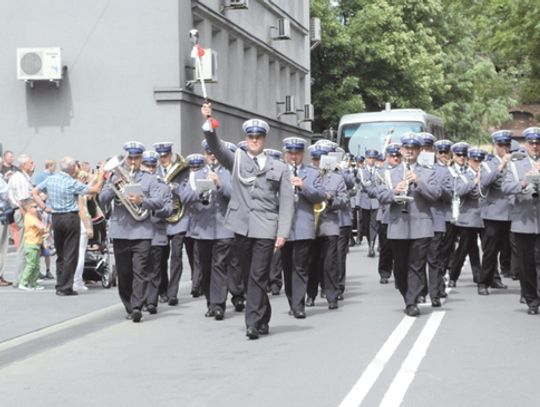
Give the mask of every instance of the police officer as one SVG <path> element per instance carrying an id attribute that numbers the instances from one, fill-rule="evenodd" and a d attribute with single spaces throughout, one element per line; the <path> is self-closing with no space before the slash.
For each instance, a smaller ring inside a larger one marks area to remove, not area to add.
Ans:
<path id="1" fill-rule="evenodd" d="M 388 281 L 391 276 L 394 265 L 392 253 L 391 245 L 387 237 L 387 232 L 389 220 L 389 204 L 379 204 L 379 210 L 377 215 L 379 243 L 380 249 L 378 265 L 378 270 L 380 277 L 379 284 L 388 284 Z M 391 143 L 385 148 L 386 156 L 386 163 L 379 171 L 376 178 L 376 188 L 383 183 L 387 183 L 387 188 L 391 188 L 390 170 L 401 163 L 401 144 L 397 143 Z"/>
<path id="2" fill-rule="evenodd" d="M 163 207 L 163 201 L 157 179 L 153 176 L 140 170 L 142 155 L 145 149 L 144 144 L 134 141 L 124 144 L 124 150 L 128 153 L 125 161 L 133 182 L 139 184 L 142 190 L 142 195 L 136 194 L 129 194 L 123 197 L 126 204 L 129 202 L 136 212 L 130 212 L 120 200 L 115 200 L 110 221 L 110 236 L 113 240 L 115 262 L 117 269 L 119 294 L 129 317 L 134 322 L 140 322 L 142 318 L 141 311 L 145 300 L 144 289 L 144 284 L 147 278 L 148 262 L 150 257 L 151 243 L 154 233 L 153 226 L 149 216 L 144 216 L 145 211 L 157 210 Z M 112 186 L 127 182 L 115 172 L 100 194 L 100 201 L 106 205 L 110 203 L 116 196 Z M 138 220 L 133 216 L 140 217 L 145 220 Z"/>
<path id="3" fill-rule="evenodd" d="M 501 187 L 507 165 L 511 158 L 510 149 L 512 138 L 512 132 L 507 130 L 498 130 L 491 135 L 494 146 L 495 156 L 489 161 L 482 161 L 480 181 L 480 186 L 485 198 L 482 204 L 481 213 L 485 227 L 482 239 L 482 262 L 478 282 L 478 294 L 483 295 L 489 294 L 488 287 L 499 288 L 508 288 L 501 281 L 497 270 L 498 256 L 500 255 L 502 272 L 509 274 L 510 270 L 510 219 L 510 212 L 512 205 L 511 198 L 501 191 Z"/>
<path id="4" fill-rule="evenodd" d="M 171 306 L 176 306 L 178 303 L 178 294 L 179 284 L 183 270 L 182 257 L 182 249 L 189 222 L 188 216 L 184 215 L 180 219 L 176 219 L 167 223 L 167 232 L 169 243 L 163 256 L 161 268 L 162 272 L 162 276 L 160 289 L 161 301 L 166 302 Z M 153 145 L 155 150 L 160 156 L 160 165 L 158 169 L 157 174 L 174 186 L 173 191 L 173 199 L 183 204 L 179 195 L 187 184 L 188 171 L 178 170 L 186 167 L 182 163 L 183 159 L 179 155 L 172 152 L 172 142 L 158 142 Z M 167 274 L 167 262 L 170 255 L 170 267 L 169 274 Z"/>
<path id="5" fill-rule="evenodd" d="M 364 168 L 358 171 L 357 178 L 357 199 L 362 212 L 361 219 L 362 217 L 362 233 L 367 236 L 368 244 L 368 257 L 375 257 L 375 252 L 374 247 L 377 234 L 377 222 L 376 218 L 379 205 L 377 199 L 369 196 L 368 189 L 375 184 L 375 174 L 376 168 L 375 164 L 379 154 L 378 150 L 368 149 L 366 152 L 366 162 Z"/>
<path id="6" fill-rule="evenodd" d="M 351 239 L 353 221 L 351 200 L 354 199 L 355 193 L 356 177 L 354 173 L 348 166 L 344 166 L 345 168 L 338 166 L 335 172 L 342 176 L 347 190 L 347 194 L 349 198 L 345 207 L 338 212 L 340 233 L 339 235 L 337 248 L 338 254 L 339 289 L 338 301 L 343 299 L 346 281 L 346 261 L 349 250 L 349 243 Z"/>
<path id="7" fill-rule="evenodd" d="M 437 183 L 435 173 L 432 169 L 418 165 L 417 160 L 421 147 L 421 138 L 415 133 L 406 133 L 401 137 L 402 151 L 402 164 L 391 169 L 389 174 L 390 182 L 381 184 L 379 188 L 379 201 L 383 204 L 390 204 L 389 211 L 388 238 L 391 242 L 394 259 L 394 274 L 397 287 L 404 299 L 406 307 L 404 311 L 408 316 L 418 316 L 420 312 L 416 303 L 424 288 L 423 273 L 430 241 L 434 234 L 432 217 L 430 205 L 440 197 L 440 187 Z"/>
<path id="8" fill-rule="evenodd" d="M 263 150 L 269 127 L 266 122 L 256 119 L 246 121 L 243 125 L 247 143 L 247 152 L 240 150 L 234 153 L 227 149 L 215 132 L 215 120 L 210 119 L 212 112 L 211 104 L 204 104 L 201 111 L 206 120 L 203 126 L 204 134 L 210 148 L 223 166 L 232 172 L 232 193 L 226 217 L 225 225 L 235 233 L 237 255 L 244 270 L 248 270 L 247 298 L 245 315 L 246 327 L 246 335 L 250 339 L 257 339 L 262 334 L 268 334 L 271 308 L 266 289 L 268 283 L 272 256 L 275 250 L 282 248 L 290 232 L 294 210 L 294 197 L 288 169 L 284 163 L 265 155 Z"/>
<path id="9" fill-rule="evenodd" d="M 431 209 L 433 220 L 433 224 L 434 236 L 431 241 L 428 250 L 427 258 L 428 278 L 426 288 L 430 296 L 433 307 L 440 307 L 441 303 L 440 298 L 445 296 L 445 291 L 444 276 L 445 272 L 441 258 L 441 248 L 444 235 L 446 231 L 446 218 L 450 210 L 453 193 L 453 179 L 448 169 L 447 165 L 438 159 L 432 167 L 435 173 L 436 181 L 441 189 L 441 194 L 439 199 L 432 204 Z M 439 145 L 435 147 L 435 137 L 429 133 L 420 133 L 423 140 L 423 150 L 430 153 L 434 150 L 438 150 L 443 146 L 448 146 L 448 144 L 439 143 Z"/>
<path id="10" fill-rule="evenodd" d="M 455 287 L 463 266 L 466 257 L 468 254 L 472 270 L 474 283 L 477 283 L 480 271 L 480 263 L 478 243 L 478 238 L 481 233 L 484 226 L 481 216 L 480 199 L 480 164 L 485 158 L 486 152 L 477 148 L 468 148 L 468 164 L 464 172 L 461 172 L 456 179 L 455 192 L 460 198 L 460 206 L 459 215 L 455 224 L 458 230 L 459 238 L 459 243 L 455 254 L 455 258 L 449 272 L 449 286 Z"/>
<path id="11" fill-rule="evenodd" d="M 459 174 L 465 172 L 467 168 L 467 154 L 469 146 L 467 142 L 459 142 L 452 144 L 448 152 L 446 141 L 441 141 L 440 145 L 437 141 L 438 157 L 436 158 L 447 165 L 453 180 L 453 194 L 450 212 L 447 216 L 446 221 L 446 231 L 443 240 L 441 250 L 441 258 L 443 262 L 443 271 L 444 273 L 452 267 L 453 260 L 456 247 L 456 243 L 459 237 L 459 230 L 455 224 L 459 215 L 460 203 L 460 198 L 456 191 L 456 185 Z M 455 281 L 449 281 L 449 287 L 455 287 Z"/>
<path id="12" fill-rule="evenodd" d="M 336 161 L 321 165 L 322 157 L 327 155 L 334 147 L 333 143 L 322 140 L 311 147 L 312 165 L 319 169 L 325 194 L 325 199 L 323 207 L 319 208 L 316 233 L 316 238 L 311 250 L 312 261 L 309 266 L 309 273 L 306 306 L 313 306 L 319 284 L 321 282 L 321 296 L 326 297 L 329 309 L 338 309 L 339 283 L 339 272 L 337 264 L 337 246 L 339 234 L 339 209 L 346 209 L 349 199 L 343 177 L 334 172 Z"/>
<path id="13" fill-rule="evenodd" d="M 150 218 L 154 228 L 151 244 L 150 257 L 148 262 L 147 279 L 144 290 L 145 296 L 145 310 L 151 314 L 156 314 L 157 312 L 159 289 L 161 277 L 161 263 L 163 254 L 168 243 L 168 239 L 166 231 L 167 225 L 165 218 L 171 215 L 172 211 L 172 194 L 168 185 L 160 178 L 156 176 L 157 167 L 159 160 L 159 154 L 154 151 L 148 150 L 143 152 L 142 157 L 142 170 L 154 176 L 158 181 L 163 207 L 153 211 Z"/>
<path id="14" fill-rule="evenodd" d="M 532 127 L 526 129 L 522 134 L 526 142 L 527 157 L 520 160 L 509 162 L 509 169 L 505 175 L 501 188 L 504 193 L 515 196 L 515 201 L 511 213 L 511 230 L 514 234 L 517 250 L 517 259 L 520 269 L 520 276 L 521 292 L 528 306 L 528 314 L 537 315 L 540 304 L 540 297 L 538 289 L 538 283 L 540 275 L 540 260 L 539 256 L 540 250 L 540 206 L 538 200 L 539 193 L 538 176 L 540 169 L 540 163 L 538 159 L 540 155 L 540 127 Z"/>
<path id="15" fill-rule="evenodd" d="M 217 320 L 223 320 L 225 312 L 225 305 L 228 291 L 227 284 L 227 264 L 234 233 L 224 227 L 225 215 L 231 196 L 231 189 L 230 172 L 221 166 L 204 139 L 202 144 L 206 156 L 195 154 L 186 157 L 190 166 L 206 159 L 207 165 L 192 174 L 196 185 L 198 180 L 212 181 L 211 189 L 197 190 L 195 184 L 196 200 L 190 203 L 190 217 L 189 234 L 195 240 L 194 253 L 194 264 L 196 269 L 200 269 L 202 280 L 201 286 L 207 300 L 207 317 L 213 317 Z"/>
<path id="16" fill-rule="evenodd" d="M 312 242 L 315 237 L 315 227 L 313 205 L 320 203 L 326 198 L 319 172 L 315 168 L 304 165 L 304 152 L 307 144 L 304 139 L 297 137 L 290 137 L 283 140 L 283 148 L 285 152 L 285 161 L 289 167 L 295 200 L 295 210 L 290 234 L 287 241 L 281 250 L 284 275 L 285 291 L 289 304 L 291 314 L 298 319 L 306 318 L 305 307 L 305 298 L 307 289 L 309 252 Z"/>

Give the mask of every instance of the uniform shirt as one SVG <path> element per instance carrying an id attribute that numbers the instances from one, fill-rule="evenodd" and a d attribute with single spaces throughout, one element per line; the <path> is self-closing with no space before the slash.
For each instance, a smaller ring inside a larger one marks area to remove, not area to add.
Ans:
<path id="1" fill-rule="evenodd" d="M 16 171 L 10 178 L 8 184 L 8 194 L 10 203 L 13 208 L 19 208 L 19 202 L 32 197 L 31 191 L 33 186 L 30 178 L 27 173 L 20 171 Z"/>
<path id="2" fill-rule="evenodd" d="M 37 186 L 38 191 L 45 191 L 48 196 L 48 203 L 54 213 L 59 213 L 78 212 L 78 195 L 85 195 L 89 193 L 89 186 L 81 183 L 72 178 L 70 175 L 64 172 L 60 172 L 48 178 Z"/>
<path id="3" fill-rule="evenodd" d="M 42 244 L 43 240 L 43 229 L 42 222 L 35 216 L 27 212 L 24 217 L 24 245 L 38 245 Z"/>

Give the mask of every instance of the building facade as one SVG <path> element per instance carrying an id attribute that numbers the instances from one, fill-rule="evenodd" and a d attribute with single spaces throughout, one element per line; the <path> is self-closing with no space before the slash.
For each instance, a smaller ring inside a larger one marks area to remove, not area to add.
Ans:
<path id="1" fill-rule="evenodd" d="M 0 64 L 1 143 L 3 148 L 31 154 L 39 165 L 46 159 L 58 159 L 67 154 L 93 163 L 119 153 L 126 140 L 138 140 L 149 146 L 156 141 L 174 141 L 176 150 L 186 154 L 200 151 L 201 131 L 200 105 L 204 101 L 200 84 L 194 80 L 194 61 L 190 56 L 193 45 L 189 34 L 191 29 L 198 29 L 200 44 L 216 53 L 214 75 L 218 82 L 206 84 L 208 96 L 221 123 L 220 131 L 225 139 L 236 142 L 242 139 L 241 123 L 248 118 L 258 117 L 268 121 L 271 127 L 268 147 L 279 147 L 282 138 L 293 135 L 311 137 L 310 122 L 305 120 L 303 111 L 296 114 L 283 114 L 285 97 L 293 95 L 298 111 L 310 102 L 310 45 L 309 0 L 249 0 L 247 9 L 228 8 L 231 0 L 83 0 L 75 2 L 67 0 L 0 2 L 0 14 L 5 17 L 0 29 L 0 48 L 4 57 Z M 44 81 L 25 82 L 17 79 L 18 62 L 16 48 L 60 47 L 64 77 L 57 83 Z M 287 20 L 286 39 L 278 39 L 280 21 Z"/>

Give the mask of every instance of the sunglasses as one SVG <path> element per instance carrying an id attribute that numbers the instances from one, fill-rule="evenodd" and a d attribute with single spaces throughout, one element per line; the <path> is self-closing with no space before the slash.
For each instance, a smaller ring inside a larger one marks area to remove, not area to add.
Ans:
<path id="1" fill-rule="evenodd" d="M 438 151 L 438 154 L 449 154 L 449 151 Z"/>
<path id="2" fill-rule="evenodd" d="M 454 153 L 455 156 L 460 157 L 465 157 L 468 155 L 465 153 Z"/>

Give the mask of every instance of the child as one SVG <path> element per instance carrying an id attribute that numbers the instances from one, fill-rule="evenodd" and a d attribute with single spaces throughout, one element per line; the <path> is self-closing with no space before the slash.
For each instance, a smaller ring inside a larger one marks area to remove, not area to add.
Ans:
<path id="1" fill-rule="evenodd" d="M 24 211 L 24 251 L 26 264 L 19 283 L 19 289 L 29 291 L 45 289 L 43 286 L 38 286 L 37 282 L 39 274 L 39 264 L 41 248 L 45 228 L 39 216 L 36 203 L 31 199 L 27 199 L 22 202 Z"/>

